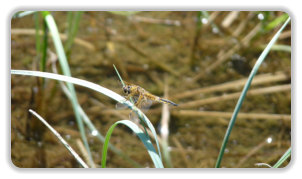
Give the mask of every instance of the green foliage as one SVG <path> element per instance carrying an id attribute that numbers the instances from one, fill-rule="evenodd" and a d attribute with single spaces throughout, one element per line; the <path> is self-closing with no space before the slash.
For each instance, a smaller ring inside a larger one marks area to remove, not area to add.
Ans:
<path id="1" fill-rule="evenodd" d="M 111 136 L 114 129 L 118 124 L 122 124 L 126 126 L 132 130 L 140 139 L 143 143 L 145 147 L 146 147 L 151 158 L 156 168 L 163 168 L 163 165 L 160 157 L 153 146 L 150 139 L 137 125 L 132 122 L 128 120 L 121 120 L 123 121 L 119 121 L 113 124 L 107 132 L 103 148 L 102 159 L 102 168 L 106 168 L 106 161 L 108 144 Z"/>
<path id="2" fill-rule="evenodd" d="M 265 31 L 269 31 L 275 28 L 285 22 L 289 17 L 290 16 L 286 13 L 285 13 L 280 16 L 276 18 L 265 26 L 264 29 Z"/>
<path id="3" fill-rule="evenodd" d="M 274 168 L 279 168 L 291 155 L 291 146 L 278 161 L 273 167 Z"/>
<path id="4" fill-rule="evenodd" d="M 28 15 L 30 15 L 36 12 L 34 11 L 21 11 L 16 13 L 15 13 L 12 18 L 22 18 Z"/>
<path id="5" fill-rule="evenodd" d="M 66 43 L 65 43 L 64 47 L 66 54 L 70 54 L 71 48 L 77 33 L 79 27 L 79 23 L 82 15 L 83 13 L 83 11 L 78 11 L 74 12 L 70 11 L 72 12 L 68 12 L 68 26 L 67 35 L 68 35 Z"/>

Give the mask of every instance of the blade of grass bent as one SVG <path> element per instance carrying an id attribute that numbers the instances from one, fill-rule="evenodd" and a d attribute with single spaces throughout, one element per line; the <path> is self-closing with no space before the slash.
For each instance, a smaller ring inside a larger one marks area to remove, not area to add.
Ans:
<path id="1" fill-rule="evenodd" d="M 127 106 L 131 109 L 135 110 L 142 115 L 146 122 L 148 122 L 151 128 L 149 129 L 152 131 L 156 134 L 155 130 L 153 126 L 147 117 L 129 101 L 126 101 L 126 99 L 118 94 L 108 89 L 101 86 L 88 81 L 83 80 L 67 76 L 50 73 L 44 72 L 25 70 L 11 70 L 11 74 L 22 75 L 32 76 L 41 77 L 57 80 L 75 84 L 85 87 L 86 87 L 101 93 L 115 100 L 120 103 L 122 103 Z M 156 155 L 159 155 L 161 159 L 161 157 L 160 153 Z M 157 147 L 159 147 L 159 145 L 157 142 Z"/>
<path id="2" fill-rule="evenodd" d="M 102 168 L 106 168 L 106 161 L 108 144 L 112 133 L 114 129 L 118 124 L 122 124 L 126 126 L 132 130 L 140 139 L 143 143 L 145 147 L 146 147 L 151 158 L 156 168 L 163 168 L 163 165 L 161 159 L 157 153 L 151 142 L 149 137 L 139 128 L 136 124 L 129 120 L 121 120 L 123 121 L 118 121 L 111 126 L 106 135 L 104 144 L 103 148 L 102 157 Z"/>
<path id="3" fill-rule="evenodd" d="M 88 166 L 81 158 L 72 148 L 55 129 L 50 126 L 41 116 L 34 111 L 30 109 L 29 110 L 30 114 L 31 113 L 35 116 L 50 130 L 59 140 L 68 150 L 75 158 L 78 162 L 83 168 L 89 168 Z"/>
<path id="4" fill-rule="evenodd" d="M 125 99 L 125 98 L 114 92 L 97 84 L 84 80 L 76 78 L 69 76 L 61 75 L 52 73 L 36 71 L 24 70 L 13 70 L 12 68 L 11 73 L 12 74 L 20 75 L 33 76 L 47 78 L 74 84 L 79 85 L 84 87 L 89 88 L 96 91 L 101 93 L 111 98 L 128 106 L 133 106 L 133 104 Z"/>
<path id="5" fill-rule="evenodd" d="M 65 53 L 59 34 L 56 24 L 52 16 L 49 12 L 45 11 L 42 11 L 42 14 L 45 21 L 51 33 L 55 48 L 59 58 L 60 65 L 65 76 L 71 76 L 71 74 L 67 60 Z M 74 87 L 71 83 L 67 83 L 67 86 L 72 96 L 71 101 L 72 105 L 75 115 L 76 119 L 80 132 L 83 142 L 91 160 L 92 160 L 92 157 L 88 142 L 86 137 L 85 130 L 82 119 L 78 110 L 77 106 L 79 105 Z"/>
<path id="6" fill-rule="evenodd" d="M 285 162 L 287 158 L 288 159 L 291 155 L 291 146 L 278 161 L 273 167 L 274 168 L 280 168 L 278 167 L 284 163 L 284 160 Z"/>
<path id="7" fill-rule="evenodd" d="M 224 137 L 220 151 L 215 167 L 219 169 L 220 165 L 225 149 L 227 143 L 231 132 L 234 125 L 239 111 L 241 107 L 247 92 L 249 88 L 253 78 L 255 75 L 258 69 L 264 60 L 266 56 L 270 50 L 272 46 L 277 40 L 279 36 L 290 20 L 290 18 L 287 19 L 287 20 L 280 29 L 274 36 L 267 46 L 261 54 L 258 59 L 252 70 L 246 83 L 239 98 L 237 103 L 230 121 L 226 132 Z"/>
<path id="8" fill-rule="evenodd" d="M 12 18 L 19 18 L 26 17 L 24 16 L 30 15 L 36 12 L 37 11 L 25 11 L 21 12 L 18 12 L 14 14 Z"/>

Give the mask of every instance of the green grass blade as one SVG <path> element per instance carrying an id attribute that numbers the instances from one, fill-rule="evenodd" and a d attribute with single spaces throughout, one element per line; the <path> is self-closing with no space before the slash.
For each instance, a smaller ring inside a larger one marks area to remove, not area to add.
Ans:
<path id="1" fill-rule="evenodd" d="M 52 39 L 59 59 L 60 65 L 64 75 L 69 76 L 71 76 L 71 74 L 67 60 L 65 53 L 59 34 L 56 24 L 52 16 L 49 12 L 45 11 L 42 12 L 45 21 L 52 35 Z M 71 83 L 67 83 L 67 86 L 72 96 L 71 101 L 72 105 L 75 115 L 78 127 L 79 127 L 80 133 L 84 144 L 90 158 L 92 161 L 92 157 L 91 153 L 86 136 L 84 127 L 83 122 L 77 107 L 79 105 L 74 87 Z"/>
<path id="2" fill-rule="evenodd" d="M 134 108 L 133 104 L 129 101 L 126 101 L 126 99 L 118 94 L 108 89 L 101 86 L 88 81 L 83 80 L 76 78 L 68 76 L 51 73 L 45 72 L 36 71 L 24 70 L 11 70 L 11 74 L 21 75 L 32 76 L 47 78 L 61 81 L 78 85 L 89 88 L 96 91 L 101 93 L 113 99 L 118 102 L 120 102 L 126 105 Z"/>
<path id="3" fill-rule="evenodd" d="M 272 46 L 271 50 L 274 51 L 282 51 L 291 53 L 291 46 L 287 45 L 283 45 L 279 44 L 281 45 L 276 44 Z M 263 49 L 267 46 L 265 45 L 264 45 L 259 46 Z"/>
<path id="4" fill-rule="evenodd" d="M 47 25 L 45 21 L 43 21 L 43 40 L 41 52 L 42 52 L 42 56 L 40 66 L 40 70 L 42 71 L 46 71 L 46 63 L 47 57 L 48 41 L 48 29 Z"/>
<path id="5" fill-rule="evenodd" d="M 78 106 L 80 112 L 83 117 L 83 119 L 85 123 L 93 135 L 95 136 L 103 143 L 105 142 L 105 138 L 96 128 L 89 119 L 88 117 L 81 107 L 82 106 Z M 135 167 L 142 167 L 142 166 L 133 160 L 128 156 L 126 155 L 118 149 L 109 143 L 109 145 L 108 145 L 110 149 L 111 150 L 122 157 L 124 159 L 130 163 Z"/>
<path id="6" fill-rule="evenodd" d="M 117 74 L 119 79 L 121 82 L 124 88 L 125 85 L 124 82 L 121 77 L 117 69 L 113 63 L 113 66 Z"/>
<path id="7" fill-rule="evenodd" d="M 290 147 L 279 160 L 273 167 L 274 168 L 279 168 L 279 166 L 283 164 L 291 155 L 291 147 Z"/>
<path id="8" fill-rule="evenodd" d="M 83 13 L 82 11 L 79 11 L 75 12 L 67 12 L 69 13 L 68 26 L 68 37 L 64 47 L 67 54 L 69 54 L 76 35 L 79 27 L 79 24 L 81 17 Z M 76 13 L 74 15 L 70 14 L 72 13 Z"/>
<path id="9" fill-rule="evenodd" d="M 74 16 L 73 17 L 74 12 L 72 11 L 68 11 L 67 14 L 67 21 L 68 25 L 67 32 L 66 31 L 67 35 L 71 33 L 71 29 L 70 26 L 72 23 L 73 18 Z"/>
<path id="10" fill-rule="evenodd" d="M 133 105 L 132 107 L 128 107 L 132 110 L 139 116 L 140 120 L 142 120 L 148 127 L 151 131 L 154 137 L 156 144 L 159 156 L 160 156 L 160 159 L 162 159 L 161 151 L 160 149 L 159 142 L 157 138 L 157 134 L 155 129 L 153 125 L 150 121 L 145 115 L 145 114 L 140 111 L 137 107 Z M 146 131 L 146 133 L 148 137 L 148 133 Z"/>
<path id="11" fill-rule="evenodd" d="M 163 159 L 165 160 L 166 167 L 171 168 L 173 168 L 173 166 L 170 153 L 169 148 L 168 141 L 166 140 L 162 140 L 161 146 L 162 146 L 163 155 Z"/>
<path id="12" fill-rule="evenodd" d="M 83 168 L 89 168 L 88 166 L 80 157 L 71 147 L 56 130 L 49 125 L 43 118 L 34 111 L 30 109 L 29 108 L 29 112 L 33 114 L 35 116 L 50 130 L 59 140 L 68 150 L 75 158 L 78 162 Z"/>
<path id="13" fill-rule="evenodd" d="M 148 151 L 149 154 L 156 168 L 163 168 L 163 165 L 160 157 L 157 153 L 151 142 L 149 137 L 135 124 L 132 122 L 128 120 L 123 120 L 115 123 L 111 126 L 106 135 L 105 140 L 103 147 L 102 156 L 102 168 L 106 168 L 106 161 L 108 145 L 111 135 L 114 129 L 118 124 L 122 124 L 130 128 L 140 139 L 141 140 Z"/>
<path id="14" fill-rule="evenodd" d="M 273 29 L 279 25 L 283 23 L 288 19 L 289 15 L 286 13 L 283 14 L 275 19 L 271 22 L 265 26 L 264 30 L 267 32 Z"/>
<path id="15" fill-rule="evenodd" d="M 234 125 L 239 111 L 241 107 L 247 92 L 249 88 L 253 78 L 257 72 L 260 66 L 269 52 L 274 43 L 276 42 L 279 36 L 290 20 L 290 18 L 287 19 L 287 20 L 280 29 L 274 36 L 267 46 L 261 54 L 258 59 L 252 70 L 246 83 L 239 98 L 237 103 L 230 121 L 226 132 L 224 137 L 220 151 L 215 167 L 218 168 L 220 167 L 221 162 L 225 149 L 227 143 L 231 132 Z"/>
<path id="16" fill-rule="evenodd" d="M 39 12 L 35 12 L 37 13 L 34 13 L 35 28 L 35 32 L 36 46 L 36 51 L 38 58 L 40 58 L 40 54 L 41 46 L 40 36 L 41 36 L 39 32 L 40 30 L 40 25 L 39 20 L 40 22 L 40 16 Z"/>
<path id="17" fill-rule="evenodd" d="M 21 12 L 18 12 L 14 14 L 12 18 L 19 18 L 26 17 L 24 16 L 30 15 L 36 12 L 37 11 L 25 11 Z"/>

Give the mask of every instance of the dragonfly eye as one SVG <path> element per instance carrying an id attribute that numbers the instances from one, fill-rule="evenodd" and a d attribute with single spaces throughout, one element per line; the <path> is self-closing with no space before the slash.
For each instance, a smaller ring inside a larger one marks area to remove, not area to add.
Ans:
<path id="1" fill-rule="evenodd" d="M 128 94 L 127 93 L 127 88 L 124 87 L 123 89 L 124 93 Z"/>

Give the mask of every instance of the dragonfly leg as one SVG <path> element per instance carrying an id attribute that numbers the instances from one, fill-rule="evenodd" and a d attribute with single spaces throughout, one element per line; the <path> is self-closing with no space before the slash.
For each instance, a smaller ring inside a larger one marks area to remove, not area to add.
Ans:
<path id="1" fill-rule="evenodd" d="M 125 97 L 126 100 L 130 100 L 131 97 L 133 97 L 133 94 L 130 94 L 126 96 Z"/>
<path id="2" fill-rule="evenodd" d="M 143 97 L 144 96 L 140 94 L 135 104 L 135 106 L 139 107 L 141 106 L 139 106 Z"/>

